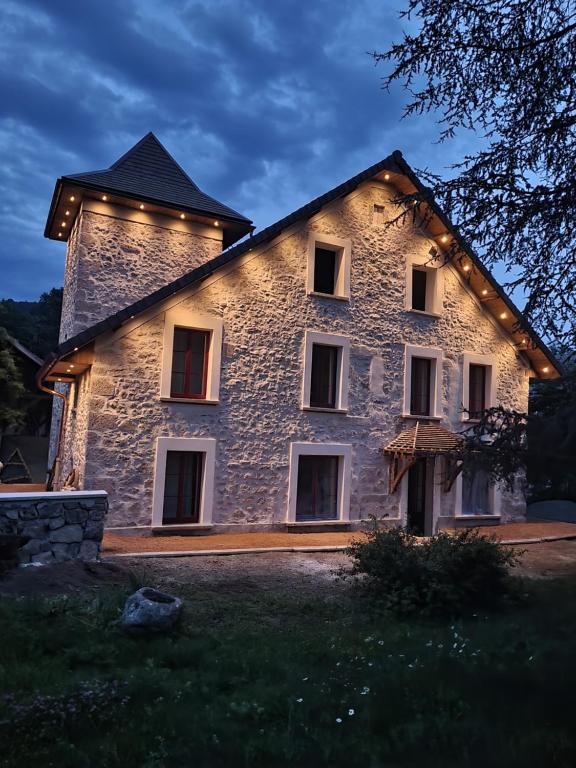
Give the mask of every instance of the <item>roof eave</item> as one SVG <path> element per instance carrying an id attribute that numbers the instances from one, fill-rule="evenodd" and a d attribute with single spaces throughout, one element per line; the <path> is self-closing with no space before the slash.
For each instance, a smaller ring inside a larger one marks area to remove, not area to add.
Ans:
<path id="1" fill-rule="evenodd" d="M 565 370 L 563 365 L 551 351 L 527 320 L 524 314 L 514 303 L 491 273 L 484 265 L 468 241 L 462 236 L 437 203 L 434 198 L 427 197 L 426 202 L 437 216 L 458 245 L 473 261 L 475 266 L 505 304 L 511 313 L 521 321 L 522 328 L 531 338 L 534 343 L 543 353 L 555 370 L 559 377 L 565 375 Z M 424 193 L 428 191 L 398 150 L 393 153 L 402 170 L 419 192 Z"/>

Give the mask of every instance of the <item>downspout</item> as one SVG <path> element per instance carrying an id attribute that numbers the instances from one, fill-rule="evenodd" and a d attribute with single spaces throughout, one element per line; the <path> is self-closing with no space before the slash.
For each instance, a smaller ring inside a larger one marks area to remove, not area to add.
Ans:
<path id="1" fill-rule="evenodd" d="M 68 397 L 67 395 L 45 386 L 43 382 L 53 366 L 57 362 L 57 358 L 44 363 L 36 375 L 36 384 L 39 390 L 59 398 L 63 401 L 63 406 L 57 439 L 55 460 L 52 469 L 52 477 L 50 485 L 53 486 L 56 481 L 60 479 L 61 459 L 60 452 L 63 441 L 64 430 L 68 412 Z"/>

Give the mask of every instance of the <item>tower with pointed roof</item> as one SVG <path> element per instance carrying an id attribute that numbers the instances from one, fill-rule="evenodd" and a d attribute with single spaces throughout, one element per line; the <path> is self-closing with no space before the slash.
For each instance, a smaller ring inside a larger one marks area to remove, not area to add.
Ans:
<path id="1" fill-rule="evenodd" d="M 251 231 L 252 222 L 224 204 L 202 192 L 153 134 L 149 133 L 108 169 L 60 177 L 56 184 L 45 229 L 45 237 L 68 242 L 64 287 L 64 296 L 60 340 L 65 340 L 144 297 L 160 286 L 175 280 L 218 255 L 221 251 Z"/>

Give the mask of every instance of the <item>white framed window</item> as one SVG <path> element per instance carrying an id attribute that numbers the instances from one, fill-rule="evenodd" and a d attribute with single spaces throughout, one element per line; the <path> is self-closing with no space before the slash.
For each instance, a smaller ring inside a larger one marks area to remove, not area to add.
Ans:
<path id="1" fill-rule="evenodd" d="M 344 336 L 306 330 L 305 334 L 302 408 L 306 410 L 317 410 L 338 412 L 342 413 L 347 411 L 348 405 L 348 384 L 350 357 L 350 340 Z"/>
<path id="2" fill-rule="evenodd" d="M 212 520 L 216 440 L 212 438 L 181 438 L 157 437 L 154 476 L 152 526 L 175 525 L 210 525 Z"/>
<path id="3" fill-rule="evenodd" d="M 465 421 L 478 419 L 482 411 L 496 405 L 497 370 L 495 356 L 479 354 L 465 352 L 463 356 L 462 371 L 462 410 L 461 419 Z"/>
<path id="4" fill-rule="evenodd" d="M 495 484 L 490 483 L 488 474 L 482 470 L 477 470 L 472 475 L 464 476 L 461 472 L 456 479 L 456 495 L 455 516 L 468 518 L 473 517 L 501 517 L 501 493 Z"/>
<path id="5" fill-rule="evenodd" d="M 440 315 L 443 302 L 443 273 L 440 267 L 440 262 L 438 258 L 433 258 L 428 254 L 408 256 L 406 270 L 406 297 L 405 308 L 410 311 L 436 316 Z"/>
<path id="6" fill-rule="evenodd" d="M 288 505 L 287 520 L 294 523 L 300 522 L 305 523 L 349 520 L 352 445 L 351 444 L 294 442 L 290 444 Z"/>
<path id="7" fill-rule="evenodd" d="M 223 331 L 223 322 L 220 317 L 195 313 L 180 309 L 168 310 L 165 315 L 160 395 L 162 400 L 171 400 L 194 403 L 217 403 L 219 398 L 220 374 Z"/>
<path id="8" fill-rule="evenodd" d="M 403 416 L 407 417 L 441 419 L 442 415 L 442 370 L 443 354 L 441 349 L 424 347 L 413 345 L 405 345 L 404 395 Z"/>
<path id="9" fill-rule="evenodd" d="M 343 299 L 350 299 L 350 281 L 351 241 L 312 231 L 309 238 L 307 268 L 307 294 Z"/>

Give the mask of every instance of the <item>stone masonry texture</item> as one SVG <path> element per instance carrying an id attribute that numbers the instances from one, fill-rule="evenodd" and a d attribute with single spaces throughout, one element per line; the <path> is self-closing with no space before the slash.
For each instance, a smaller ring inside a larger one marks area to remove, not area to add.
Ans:
<path id="1" fill-rule="evenodd" d="M 78 218 L 69 241 L 65 279 L 60 341 L 65 340 L 177 278 L 193 268 L 216 256 L 221 250 L 220 238 L 212 238 L 104 215 L 91 211 L 84 211 Z"/>
<path id="2" fill-rule="evenodd" d="M 505 407 L 527 410 L 528 372 L 509 339 L 488 316 L 451 266 L 442 266 L 443 300 L 439 318 L 405 310 L 407 258 L 428 254 L 433 241 L 413 223 L 389 228 L 373 223 L 373 205 L 383 205 L 393 217 L 392 190 L 373 181 L 330 207 L 206 282 L 175 295 L 168 305 L 158 306 L 119 331 L 97 339 L 93 368 L 80 384 L 77 408 L 70 411 L 63 454 L 64 475 L 74 466 L 79 469 L 83 488 L 107 490 L 110 500 L 109 526 L 150 525 L 157 437 L 211 437 L 217 440 L 213 523 L 230 525 L 279 524 L 286 520 L 288 497 L 289 445 L 295 441 L 348 443 L 352 445 L 351 519 L 358 521 L 373 514 L 401 522 L 402 492 L 388 493 L 388 459 L 381 450 L 393 437 L 414 422 L 403 418 L 405 343 L 442 349 L 442 426 L 461 432 L 463 352 L 493 355 L 497 366 L 497 401 Z M 214 405 L 160 401 L 164 314 L 167 307 L 220 317 L 225 325 L 219 403 Z M 346 335 L 351 341 L 348 414 L 310 412 L 301 409 L 305 330 Z M 147 256 L 137 267 L 118 270 L 118 296 L 124 295 L 131 279 L 148 286 L 168 282 L 169 274 L 160 279 L 158 264 L 167 258 L 172 265 L 181 251 L 168 252 L 170 243 L 156 241 L 144 227 L 123 241 L 115 223 L 88 222 L 98 261 L 126 259 L 126 246 L 139 248 Z M 308 237 L 312 231 L 352 240 L 350 301 L 306 295 Z M 521 493 L 502 490 L 502 520 L 522 518 L 526 506 Z M 77 287 L 79 305 L 96 301 L 88 262 Z M 456 485 L 449 494 L 441 493 L 441 517 L 448 518 L 455 513 Z M 84 324 L 86 316 L 79 308 L 74 327 Z"/>
<path id="3" fill-rule="evenodd" d="M 21 498 L 16 500 L 8 495 L 0 496 L 0 535 L 21 535 L 30 539 L 19 551 L 19 560 L 21 564 L 33 563 L 46 564 L 74 559 L 89 561 L 98 560 L 100 552 L 105 519 L 108 508 L 108 501 L 105 495 L 75 494 L 34 494 L 34 498 Z"/>

